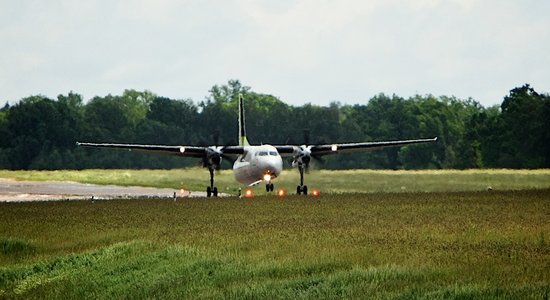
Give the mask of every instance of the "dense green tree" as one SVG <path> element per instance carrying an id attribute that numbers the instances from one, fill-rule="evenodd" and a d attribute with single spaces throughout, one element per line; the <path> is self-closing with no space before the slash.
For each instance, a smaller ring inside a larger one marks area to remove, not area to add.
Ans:
<path id="1" fill-rule="evenodd" d="M 10 160 L 12 156 L 11 151 L 11 147 L 13 139 L 12 134 L 8 128 L 8 115 L 9 107 L 6 102 L 6 106 L 0 110 L 0 168 L 4 168 L 11 169 L 11 164 Z"/>
<path id="2" fill-rule="evenodd" d="M 544 103 L 541 115 L 542 122 L 543 124 L 541 130 L 543 135 L 539 139 L 541 150 L 541 154 L 545 160 L 542 165 L 536 167 L 541 167 L 550 168 L 550 95 L 544 95 Z"/>
<path id="3" fill-rule="evenodd" d="M 12 168 L 21 169 L 29 167 L 33 161 L 44 149 L 50 150 L 53 142 L 59 139 L 57 132 L 58 124 L 61 120 L 61 116 L 57 110 L 54 101 L 42 96 L 32 96 L 24 99 L 9 110 L 7 128 L 10 133 L 12 156 L 10 160 Z"/>
<path id="4" fill-rule="evenodd" d="M 509 95 L 505 97 L 501 106 L 502 114 L 501 114 L 503 129 L 502 143 L 500 164 L 505 167 L 516 168 L 533 168 L 544 165 L 546 159 L 544 156 L 544 131 L 547 126 L 548 120 L 545 115 L 545 102 L 548 102 L 548 97 L 537 93 L 537 92 L 527 84 L 521 87 L 512 89 Z"/>
<path id="5" fill-rule="evenodd" d="M 210 93 L 207 97 L 207 102 L 222 103 L 232 103 L 236 104 L 239 96 L 239 94 L 246 94 L 250 91 L 250 87 L 244 86 L 241 84 L 239 80 L 229 80 L 226 85 L 214 85 L 209 92 Z"/>
<path id="6" fill-rule="evenodd" d="M 0 111 L 0 168 L 17 169 L 100 168 L 165 168 L 197 165 L 196 160 L 174 157 L 75 147 L 77 141 L 194 145 L 237 144 L 237 131 L 238 94 L 244 95 L 249 139 L 252 143 L 291 144 L 349 142 L 438 137 L 437 143 L 326 157 L 313 165 L 325 168 L 384 168 L 389 169 L 412 168 L 474 168 L 489 167 L 526 168 L 550 167 L 550 95 L 537 93 L 529 84 L 512 89 L 500 106 L 485 108 L 472 99 L 462 100 L 453 97 L 415 96 L 407 99 L 394 95 L 378 94 L 363 104 L 343 106 L 336 102 L 326 106 L 308 104 L 296 107 L 287 105 L 275 96 L 255 92 L 237 80 L 230 80 L 226 85 L 214 85 L 205 100 L 196 105 L 190 100 L 175 100 L 158 96 L 148 91 L 127 90 L 120 96 L 98 96 L 85 103 L 80 95 L 72 92 L 53 99 L 38 95 L 25 98 L 13 106 L 5 105 Z"/>
<path id="7" fill-rule="evenodd" d="M 289 137 L 290 131 L 286 128 L 282 128 L 278 124 L 289 122 L 291 119 L 291 108 L 277 98 L 271 95 L 260 94 L 252 92 L 248 92 L 245 97 L 245 105 L 247 133 L 250 143 L 260 143 L 283 144 Z M 237 130 L 231 134 L 231 138 L 236 141 L 238 136 Z M 232 111 L 236 114 L 238 110 L 236 102 Z M 235 123 L 235 117 L 232 121 Z"/>

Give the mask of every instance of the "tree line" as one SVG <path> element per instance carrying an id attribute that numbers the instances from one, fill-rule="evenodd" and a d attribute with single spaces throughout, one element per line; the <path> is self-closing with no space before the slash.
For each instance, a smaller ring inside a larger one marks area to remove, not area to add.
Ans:
<path id="1" fill-rule="evenodd" d="M 349 168 L 417 169 L 426 168 L 550 168 L 550 95 L 537 92 L 528 84 L 512 89 L 499 106 L 484 107 L 472 99 L 463 100 L 445 96 L 419 95 L 405 99 L 396 95 L 378 94 L 364 104 L 346 105 L 334 102 L 327 106 L 308 104 L 297 106 L 288 105 L 274 96 L 255 92 L 233 79 L 226 84 L 213 86 L 205 100 L 196 104 L 189 99 L 179 100 L 158 96 L 148 91 L 127 90 L 121 95 L 98 96 L 86 102 L 79 94 L 72 92 L 52 99 L 39 95 L 27 97 L 12 106 L 6 105 L 0 111 L 0 169 L 72 169 L 95 168 L 166 168 L 198 166 L 201 161 L 168 156 L 76 147 L 75 141 L 185 145 L 228 145 L 238 143 L 237 102 L 239 93 L 244 95 L 248 138 L 252 143 L 286 144 L 329 143 L 439 137 L 436 143 L 362 153 L 329 156 L 316 164 L 320 168 L 338 169 Z"/>

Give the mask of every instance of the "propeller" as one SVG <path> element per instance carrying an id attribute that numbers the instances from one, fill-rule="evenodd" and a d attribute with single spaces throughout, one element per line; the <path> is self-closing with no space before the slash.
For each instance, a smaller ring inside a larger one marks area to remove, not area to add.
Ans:
<path id="1" fill-rule="evenodd" d="M 310 163 L 312 159 L 321 163 L 325 162 L 318 156 L 311 153 L 312 145 L 309 145 L 310 137 L 310 129 L 303 129 L 304 141 L 304 145 L 296 146 L 295 154 L 291 163 L 293 167 L 300 165 L 303 165 L 308 172 L 309 170 Z"/>
<path id="2" fill-rule="evenodd" d="M 206 146 L 205 151 L 202 161 L 202 167 L 213 167 L 219 172 L 221 169 L 221 165 L 224 158 L 229 162 L 233 161 L 231 157 L 228 156 L 223 153 L 225 146 L 217 146 L 221 143 L 219 141 L 220 139 L 220 130 L 218 127 L 210 136 L 213 141 L 214 146 Z"/>
<path id="3" fill-rule="evenodd" d="M 226 146 L 210 146 L 205 149 L 205 154 L 202 159 L 203 167 L 208 167 L 212 166 L 218 171 L 220 171 L 222 162 L 224 159 L 232 164 L 233 160 L 234 159 L 224 153 L 223 151 L 225 147 Z"/>
<path id="4" fill-rule="evenodd" d="M 220 130 L 218 127 L 213 133 L 211 136 L 213 141 L 214 145 L 218 145 L 220 144 L 219 139 L 220 141 Z"/>
<path id="5" fill-rule="evenodd" d="M 310 129 L 304 129 L 303 132 L 304 137 L 304 141 L 305 145 L 309 145 L 310 131 Z"/>

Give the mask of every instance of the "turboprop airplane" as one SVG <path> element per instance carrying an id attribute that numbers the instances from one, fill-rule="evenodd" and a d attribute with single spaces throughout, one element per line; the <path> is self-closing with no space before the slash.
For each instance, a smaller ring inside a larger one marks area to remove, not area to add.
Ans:
<path id="1" fill-rule="evenodd" d="M 369 142 L 308 145 L 250 145 L 246 137 L 244 108 L 242 95 L 239 95 L 239 146 L 205 146 L 163 145 L 94 143 L 76 142 L 80 146 L 106 148 L 125 149 L 131 151 L 151 152 L 186 157 L 193 157 L 201 159 L 204 167 L 208 168 L 210 175 L 210 184 L 206 189 L 207 197 L 217 197 L 218 190 L 214 182 L 214 172 L 220 165 L 223 158 L 229 159 L 236 158 L 233 165 L 234 178 L 240 183 L 250 186 L 265 183 L 266 191 L 270 192 L 274 191 L 273 179 L 279 177 L 283 168 L 282 156 L 292 157 L 292 167 L 297 167 L 300 173 L 300 182 L 296 190 L 298 194 L 308 195 L 308 187 L 304 183 L 304 172 L 308 167 L 312 158 L 317 158 L 321 156 L 342 153 L 365 151 L 390 147 L 398 147 L 413 144 L 435 142 L 438 138 Z"/>

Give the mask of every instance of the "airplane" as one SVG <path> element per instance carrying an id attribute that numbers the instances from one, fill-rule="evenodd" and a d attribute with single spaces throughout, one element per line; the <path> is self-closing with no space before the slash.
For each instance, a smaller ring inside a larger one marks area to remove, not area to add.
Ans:
<path id="1" fill-rule="evenodd" d="M 435 142 L 437 138 L 369 142 L 324 144 L 312 145 L 307 144 L 299 145 L 249 145 L 246 134 L 244 104 L 243 96 L 239 94 L 239 145 L 231 146 L 217 146 L 154 145 L 136 144 L 99 143 L 77 142 L 78 146 L 102 148 L 124 149 L 129 151 L 150 152 L 186 157 L 202 158 L 203 166 L 209 169 L 210 177 L 210 184 L 206 189 L 207 197 L 218 197 L 218 190 L 214 181 L 215 170 L 219 168 L 223 159 L 234 160 L 233 169 L 235 180 L 243 185 L 253 186 L 264 182 L 267 192 L 274 192 L 273 179 L 279 177 L 283 169 L 282 157 L 292 157 L 291 165 L 298 168 L 300 175 L 300 182 L 296 189 L 297 194 L 308 195 L 308 186 L 304 184 L 304 171 L 308 168 L 312 158 L 318 158 L 325 155 L 373 150 L 389 147 L 398 147 L 413 144 Z"/>

